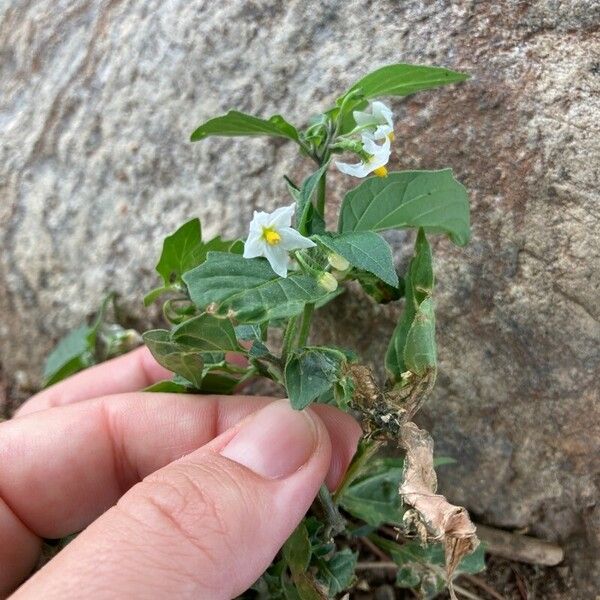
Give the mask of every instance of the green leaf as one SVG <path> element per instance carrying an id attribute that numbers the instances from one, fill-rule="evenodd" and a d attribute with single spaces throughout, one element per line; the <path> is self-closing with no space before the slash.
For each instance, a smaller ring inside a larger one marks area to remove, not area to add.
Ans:
<path id="1" fill-rule="evenodd" d="M 235 391 L 240 382 L 239 378 L 223 372 L 213 371 L 206 372 L 206 368 L 199 391 L 208 394 L 217 394 L 230 395 Z"/>
<path id="2" fill-rule="evenodd" d="M 172 234 L 168 236 L 164 239 L 162 252 L 159 260 L 156 266 L 156 270 L 162 277 L 166 286 L 179 279 L 184 272 L 197 265 L 202 246 L 201 235 L 201 225 L 198 218 L 194 218 L 183 225 Z"/>
<path id="3" fill-rule="evenodd" d="M 361 519 L 373 527 L 378 527 L 383 524 L 401 525 L 403 513 L 401 500 L 398 492 L 399 486 L 403 478 L 403 459 L 380 459 L 368 462 L 365 469 L 366 473 L 353 481 L 343 493 L 339 499 L 340 505 L 352 515 L 357 518 Z"/>
<path id="4" fill-rule="evenodd" d="M 143 391 L 145 392 L 164 393 L 188 393 L 191 388 L 186 385 L 177 382 L 171 379 L 172 380 L 163 380 L 145 388 Z"/>
<path id="5" fill-rule="evenodd" d="M 117 323 L 105 323 L 106 315 L 111 303 L 116 316 L 115 293 L 111 292 L 105 296 L 92 324 L 80 326 L 63 337 L 47 358 L 43 369 L 43 388 L 54 384 L 84 369 L 97 363 L 128 351 L 138 343 L 139 335 L 133 330 L 126 330 Z"/>
<path id="6" fill-rule="evenodd" d="M 199 391 L 214 393 L 231 393 L 239 383 L 239 378 L 222 371 L 225 364 L 225 353 L 229 351 L 241 351 L 236 338 L 234 329 L 230 321 L 206 313 L 183 322 L 172 330 L 152 330 L 145 333 L 143 337 L 151 352 L 160 364 L 184 378 L 194 388 Z M 177 383 L 185 385 L 186 381 Z"/>
<path id="7" fill-rule="evenodd" d="M 468 196 L 466 190 L 454 177 L 450 168 L 439 171 L 408 171 L 391 173 L 385 178 L 374 177 L 368 179 L 346 194 L 342 204 L 338 229 L 342 233 L 361 231 L 380 231 L 394 229 L 423 227 L 427 232 L 448 234 L 451 240 L 458 245 L 463 246 L 470 240 L 470 222 Z"/>
<path id="8" fill-rule="evenodd" d="M 303 573 L 307 570 L 311 556 L 311 546 L 307 529 L 303 520 L 287 540 L 283 548 L 283 555 L 293 575 Z"/>
<path id="9" fill-rule="evenodd" d="M 376 98 L 386 96 L 406 96 L 419 91 L 444 85 L 463 81 L 469 78 L 469 75 L 440 67 L 424 66 L 398 63 L 382 67 L 370 73 L 352 85 L 342 98 L 353 92 L 358 92 L 362 98 Z"/>
<path id="10" fill-rule="evenodd" d="M 387 370 L 392 382 L 398 381 L 403 373 L 408 370 L 420 375 L 429 367 L 434 367 L 436 360 L 435 337 L 435 320 L 433 310 L 433 303 L 430 301 L 421 308 L 422 304 L 431 296 L 434 281 L 431 250 L 423 229 L 419 229 L 415 245 L 415 253 L 410 263 L 405 281 L 405 304 L 403 313 L 392 335 L 388 348 L 385 361 Z"/>
<path id="11" fill-rule="evenodd" d="M 435 316 L 433 302 L 431 298 L 426 298 L 418 307 L 407 335 L 404 351 L 404 362 L 407 369 L 418 375 L 422 375 L 428 370 L 436 366 L 435 320 Z"/>
<path id="12" fill-rule="evenodd" d="M 327 597 L 332 598 L 344 591 L 351 585 L 355 577 L 355 571 L 358 554 L 353 552 L 348 548 L 336 552 L 331 558 L 326 559 L 318 559 L 316 562 L 318 570 L 316 579 L 326 586 L 328 593 Z"/>
<path id="13" fill-rule="evenodd" d="M 152 291 L 145 297 L 145 303 L 149 304 L 153 301 L 162 293 L 169 290 L 171 285 L 180 280 L 183 273 L 194 268 L 204 261 L 209 251 L 218 251 L 239 253 L 243 252 L 243 243 L 239 241 L 226 241 L 217 237 L 205 243 L 202 240 L 200 219 L 194 218 L 183 225 L 172 234 L 165 238 L 161 255 L 159 261 L 156 266 L 156 270 L 163 279 L 165 286 Z"/>
<path id="14" fill-rule="evenodd" d="M 241 256 L 216 252 L 210 252 L 205 263 L 186 273 L 183 278 L 188 287 L 191 299 L 201 310 L 214 303 L 218 305 L 217 314 L 230 315 L 240 322 L 259 323 L 275 319 L 285 318 L 301 313 L 306 303 L 315 303 L 329 295 L 313 278 L 302 274 L 294 273 L 285 278 L 281 278 L 274 273 L 266 260 L 261 258 L 246 259 Z"/>
<path id="15" fill-rule="evenodd" d="M 191 350 L 187 347 L 172 341 L 169 332 L 165 330 L 158 329 L 148 331 L 143 334 L 144 341 L 157 362 L 169 370 L 182 376 L 193 384 L 199 390 L 202 384 L 204 363 L 202 352 Z"/>
<path id="16" fill-rule="evenodd" d="M 469 75 L 439 67 L 412 65 L 399 63 L 382 67 L 370 73 L 355 83 L 335 102 L 338 110 L 343 106 L 344 114 L 341 116 L 344 122 L 341 132 L 349 131 L 354 125 L 354 120 L 350 114 L 352 110 L 365 108 L 367 104 L 366 100 L 388 96 L 406 96 L 416 92 L 466 80 Z"/>
<path id="17" fill-rule="evenodd" d="M 324 230 L 324 223 L 322 215 L 318 215 L 312 202 L 312 198 L 319 185 L 320 180 L 324 176 L 330 164 L 327 162 L 304 180 L 300 189 L 295 196 L 297 202 L 296 215 L 297 228 L 300 233 L 305 236 Z"/>
<path id="18" fill-rule="evenodd" d="M 234 328 L 235 334 L 238 340 L 251 341 L 262 341 L 263 337 L 263 333 L 260 326 L 255 324 L 241 324 L 243 325 L 238 325 Z"/>
<path id="19" fill-rule="evenodd" d="M 338 234 L 320 235 L 314 236 L 314 239 L 331 251 L 341 255 L 353 266 L 373 274 L 390 286 L 396 287 L 400 284 L 394 266 L 392 253 L 389 244 L 379 235 L 371 231 L 363 231 Z"/>
<path id="20" fill-rule="evenodd" d="M 399 281 L 397 286 L 392 286 L 383 282 L 377 277 L 370 273 L 364 271 L 354 270 L 351 274 L 360 284 L 364 291 L 378 303 L 385 304 L 398 300 L 404 295 L 404 279 L 399 277 Z"/>
<path id="21" fill-rule="evenodd" d="M 97 327 L 81 326 L 71 332 L 62 338 L 46 360 L 43 372 L 44 387 L 54 384 L 77 372 L 95 364 L 94 353 Z"/>
<path id="22" fill-rule="evenodd" d="M 298 130 L 279 115 L 275 115 L 266 120 L 231 109 L 227 114 L 211 119 L 198 127 L 191 135 L 191 141 L 198 141 L 211 136 L 259 136 L 264 135 L 287 138 L 298 142 Z"/>
<path id="23" fill-rule="evenodd" d="M 294 576 L 294 582 L 295 588 L 300 600 L 327 600 L 328 597 L 324 595 L 321 591 L 317 589 L 316 585 L 308 574 L 302 573 Z"/>
<path id="24" fill-rule="evenodd" d="M 445 563 L 445 552 L 442 544 L 421 545 L 418 541 L 409 541 L 402 545 L 374 534 L 368 537 L 378 546 L 389 554 L 395 563 L 400 567 L 397 573 L 396 586 L 401 587 L 408 587 L 416 589 L 421 595 L 427 598 L 433 598 L 446 587 Z M 484 550 L 481 544 L 473 553 L 463 558 L 454 572 L 453 579 L 464 573 L 475 574 L 485 569 Z"/>
<path id="25" fill-rule="evenodd" d="M 195 350 L 206 352 L 217 352 L 240 351 L 233 326 L 229 320 L 215 317 L 205 313 L 186 321 L 174 328 L 171 332 L 171 339 L 177 343 L 189 346 Z"/>
<path id="26" fill-rule="evenodd" d="M 300 410 L 304 408 L 334 386 L 338 380 L 341 367 L 345 361 L 345 357 L 341 352 L 327 348 L 307 347 L 293 351 L 289 357 L 285 367 L 285 377 L 286 389 L 293 408 Z"/>

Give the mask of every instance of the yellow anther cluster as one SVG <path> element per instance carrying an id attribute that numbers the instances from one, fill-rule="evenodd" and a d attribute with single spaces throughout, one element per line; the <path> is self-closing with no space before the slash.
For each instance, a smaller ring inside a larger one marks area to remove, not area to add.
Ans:
<path id="1" fill-rule="evenodd" d="M 276 245 L 280 243 L 281 239 L 281 235 L 272 227 L 264 227 L 262 236 L 266 242 L 270 245 Z"/>

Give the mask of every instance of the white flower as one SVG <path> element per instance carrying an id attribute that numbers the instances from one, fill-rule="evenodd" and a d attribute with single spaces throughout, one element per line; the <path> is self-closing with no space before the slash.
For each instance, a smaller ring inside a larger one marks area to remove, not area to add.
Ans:
<path id="1" fill-rule="evenodd" d="M 374 101 L 371 105 L 371 112 L 353 111 L 353 116 L 357 126 L 366 128 L 363 131 L 363 136 L 376 140 L 387 138 L 391 141 L 394 141 L 393 120 L 393 113 L 385 104 L 379 101 Z"/>
<path id="2" fill-rule="evenodd" d="M 317 245 L 309 239 L 303 236 L 290 226 L 295 212 L 295 203 L 289 206 L 276 209 L 273 213 L 259 212 L 255 211 L 249 229 L 249 234 L 244 247 L 243 258 L 253 258 L 263 256 L 268 260 L 274 272 L 284 278 L 287 276 L 289 260 L 288 252 L 297 249 L 313 247 Z"/>
<path id="3" fill-rule="evenodd" d="M 373 172 L 377 177 L 386 177 L 388 173 L 385 165 L 388 163 L 391 151 L 390 148 L 390 139 L 387 137 L 382 145 L 378 145 L 371 139 L 362 135 L 363 148 L 368 157 L 355 164 L 336 162 L 335 165 L 342 173 L 362 178 Z"/>

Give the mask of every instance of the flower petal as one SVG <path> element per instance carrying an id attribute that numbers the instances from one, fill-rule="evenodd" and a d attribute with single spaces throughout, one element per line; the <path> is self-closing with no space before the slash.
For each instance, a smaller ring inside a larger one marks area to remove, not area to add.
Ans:
<path id="1" fill-rule="evenodd" d="M 358 127 L 359 126 L 376 125 L 376 121 L 373 114 L 367 112 L 359 111 L 353 111 L 353 116 L 355 121 Z"/>
<path id="2" fill-rule="evenodd" d="M 271 219 L 271 214 L 263 211 L 254 211 L 253 218 L 250 225 L 250 229 L 254 227 L 258 227 L 259 229 L 263 226 L 268 226 Z"/>
<path id="3" fill-rule="evenodd" d="M 295 213 L 295 204 L 288 205 L 290 206 L 282 207 L 277 209 L 270 215 L 269 224 L 277 230 L 283 227 L 290 227 L 292 219 Z"/>
<path id="4" fill-rule="evenodd" d="M 281 237 L 280 246 L 287 251 L 297 249 L 315 247 L 316 245 L 313 241 L 303 236 L 297 231 L 290 227 L 284 227 L 279 230 Z"/>
<path id="5" fill-rule="evenodd" d="M 373 115 L 376 119 L 379 124 L 387 124 L 388 126 L 393 127 L 393 114 L 390 108 L 382 102 L 378 101 L 374 101 L 372 104 L 372 111 Z"/>
<path id="6" fill-rule="evenodd" d="M 362 139 L 363 147 L 366 152 L 375 157 L 388 153 L 389 157 L 390 149 L 390 141 L 387 137 L 384 141 L 383 144 L 379 145 L 371 138 L 363 134 Z"/>
<path id="7" fill-rule="evenodd" d="M 244 245 L 243 258 L 253 258 L 265 255 L 264 254 L 264 249 L 265 243 L 261 241 L 260 237 L 253 236 L 249 236 Z"/>
<path id="8" fill-rule="evenodd" d="M 369 174 L 370 170 L 366 164 L 362 162 L 354 164 L 338 162 L 336 160 L 335 165 L 338 169 L 342 173 L 357 177 L 364 177 Z"/>
<path id="9" fill-rule="evenodd" d="M 269 262 L 271 267 L 276 274 L 283 278 L 287 277 L 287 270 L 289 258 L 286 250 L 279 245 L 277 246 L 271 246 L 265 243 L 264 255 Z"/>

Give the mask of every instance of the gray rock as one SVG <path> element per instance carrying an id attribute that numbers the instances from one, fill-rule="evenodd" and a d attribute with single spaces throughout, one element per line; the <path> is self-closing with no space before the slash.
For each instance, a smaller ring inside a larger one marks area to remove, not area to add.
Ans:
<path id="1" fill-rule="evenodd" d="M 131 313 L 152 321 L 138 300 L 156 281 L 152 269 L 162 238 L 193 214 L 201 217 L 207 234 L 242 235 L 254 208 L 279 206 L 285 197 L 283 173 L 301 178 L 311 167 L 295 160 L 293 147 L 276 140 L 213 140 L 191 145 L 187 136 L 199 122 L 233 107 L 266 116 L 279 111 L 295 123 L 330 104 L 340 90 L 372 67 L 399 61 L 446 65 L 474 74 L 466 85 L 419 94 L 393 106 L 400 117 L 395 168 L 452 167 L 472 193 L 474 240 L 467 249 L 455 249 L 444 239 L 435 240 L 441 372 L 437 392 L 421 418 L 433 431 L 439 453 L 452 455 L 460 462 L 442 472 L 442 489 L 487 522 L 508 527 L 527 527 L 534 533 L 575 547 L 582 581 L 591 582 L 593 547 L 597 547 L 600 459 L 600 410 L 598 406 L 600 351 L 599 269 L 600 61 L 600 4 L 594 0 L 477 2 L 305 1 L 185 1 L 15 0 L 0 7 L 0 244 L 0 362 L 9 380 L 36 386 L 41 362 L 57 339 L 97 307 L 99 299 L 110 288 L 121 292 Z M 371 306 L 356 292 L 325 314 L 343 316 L 345 324 L 326 327 L 322 337 L 360 348 L 369 361 L 379 362 L 398 309 Z M 405 263 L 411 236 L 393 237 L 399 263 Z M 338 195 L 350 182 L 334 175 L 331 182 Z"/>

